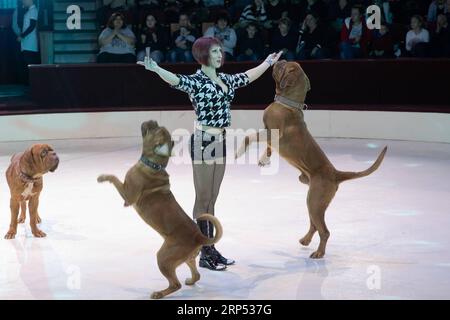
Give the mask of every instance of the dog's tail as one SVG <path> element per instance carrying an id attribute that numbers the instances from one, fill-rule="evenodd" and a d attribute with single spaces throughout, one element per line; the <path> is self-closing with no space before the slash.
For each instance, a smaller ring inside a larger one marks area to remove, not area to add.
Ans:
<path id="1" fill-rule="evenodd" d="M 209 246 L 214 244 L 218 242 L 221 238 L 223 234 L 223 229 L 218 219 L 214 216 L 210 214 L 202 214 L 196 219 L 199 220 L 206 220 L 211 223 L 212 223 L 216 231 L 214 237 L 212 238 L 205 237 L 202 233 L 202 237 L 200 241 L 203 245 Z"/>
<path id="2" fill-rule="evenodd" d="M 377 170 L 383 160 L 387 150 L 387 146 L 385 146 L 374 163 L 373 162 L 372 166 L 365 170 L 360 172 L 346 172 L 338 171 L 337 169 L 336 175 L 336 179 L 338 183 L 340 183 L 347 180 L 359 178 L 367 176 Z"/>

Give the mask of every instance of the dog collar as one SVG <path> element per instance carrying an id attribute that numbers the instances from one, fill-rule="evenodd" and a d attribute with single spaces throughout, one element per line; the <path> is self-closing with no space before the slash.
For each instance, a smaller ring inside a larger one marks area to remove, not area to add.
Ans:
<path id="1" fill-rule="evenodd" d="M 275 94 L 274 101 L 278 102 L 297 109 L 301 111 L 307 109 L 307 105 L 306 104 L 297 102 L 282 96 L 276 95 Z"/>
<path id="2" fill-rule="evenodd" d="M 153 169 L 153 170 L 160 171 L 166 168 L 162 165 L 154 162 L 150 160 L 142 155 L 140 159 L 141 162 L 145 165 Z"/>
<path id="3" fill-rule="evenodd" d="M 40 178 L 41 177 L 37 178 L 34 178 L 26 174 L 21 171 L 19 172 L 19 176 L 23 182 L 27 183 L 34 182 L 38 181 Z"/>

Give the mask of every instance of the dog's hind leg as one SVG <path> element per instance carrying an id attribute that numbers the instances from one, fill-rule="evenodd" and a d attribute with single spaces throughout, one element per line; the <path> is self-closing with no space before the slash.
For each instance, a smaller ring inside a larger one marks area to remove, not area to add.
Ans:
<path id="1" fill-rule="evenodd" d="M 176 245 L 168 245 L 166 241 L 158 252 L 157 257 L 158 265 L 161 272 L 167 279 L 170 285 L 165 289 L 160 291 L 156 291 L 152 293 L 151 298 L 154 299 L 159 299 L 180 289 L 181 285 L 176 275 L 176 269 L 184 260 L 180 258 L 179 252 L 181 248 Z"/>
<path id="2" fill-rule="evenodd" d="M 317 230 L 313 223 L 312 222 L 310 218 L 310 226 L 309 230 L 304 237 L 299 240 L 300 244 L 301 244 L 304 246 L 308 246 L 310 243 L 314 235 Z"/>
<path id="3" fill-rule="evenodd" d="M 200 274 L 197 269 L 196 264 L 195 257 L 192 258 L 186 261 L 186 263 L 188 266 L 191 272 L 191 278 L 186 279 L 185 284 L 188 285 L 194 285 L 200 278 Z"/>
<path id="4" fill-rule="evenodd" d="M 326 246 L 330 233 L 325 223 L 325 212 L 329 204 L 332 200 L 336 192 L 337 188 L 336 184 L 333 182 L 320 177 L 311 179 L 307 199 L 307 203 L 310 219 L 313 225 L 318 232 L 320 237 L 320 241 L 318 249 L 309 256 L 314 259 L 321 258 L 325 255 Z"/>
<path id="5" fill-rule="evenodd" d="M 20 201 L 20 215 L 18 219 L 18 223 L 20 224 L 25 222 L 26 218 L 26 211 L 27 207 L 26 202 L 27 201 L 24 200 Z"/>

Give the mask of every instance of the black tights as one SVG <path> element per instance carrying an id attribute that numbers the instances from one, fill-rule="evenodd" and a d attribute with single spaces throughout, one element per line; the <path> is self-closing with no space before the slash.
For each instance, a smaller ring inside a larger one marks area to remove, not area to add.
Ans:
<path id="1" fill-rule="evenodd" d="M 206 213 L 214 215 L 216 211 L 214 207 L 218 196 L 221 184 L 224 176 L 226 164 L 225 158 L 223 158 L 223 163 L 205 163 L 205 162 L 197 164 L 193 163 L 193 170 L 194 184 L 196 195 L 193 213 L 194 220 L 195 219 L 202 214 Z"/>

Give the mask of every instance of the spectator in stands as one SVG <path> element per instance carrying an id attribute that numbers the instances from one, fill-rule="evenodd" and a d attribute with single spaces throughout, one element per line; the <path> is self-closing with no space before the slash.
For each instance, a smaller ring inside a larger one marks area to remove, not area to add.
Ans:
<path id="1" fill-rule="evenodd" d="M 22 0 L 22 4 L 24 9 L 24 13 L 22 25 L 20 27 L 18 20 L 18 8 L 14 11 L 13 18 L 13 29 L 17 36 L 17 40 L 20 44 L 22 69 L 20 73 L 21 82 L 27 85 L 29 81 L 28 72 L 28 64 L 36 64 L 40 63 L 38 40 L 37 22 L 38 18 L 38 10 L 34 3 L 34 0 Z"/>
<path id="2" fill-rule="evenodd" d="M 267 15 L 265 7 L 263 0 L 254 0 L 254 2 L 244 8 L 241 14 L 239 21 L 239 27 L 244 28 L 251 22 L 255 23 L 259 28 L 263 28 L 267 20 Z"/>
<path id="3" fill-rule="evenodd" d="M 135 36 L 131 29 L 127 27 L 123 13 L 113 13 L 111 16 L 105 29 L 101 33 L 99 37 L 100 52 L 97 58 L 97 63 L 136 63 L 135 50 L 134 46 L 136 41 Z"/>
<path id="4" fill-rule="evenodd" d="M 252 4 L 253 0 L 234 0 L 229 3 L 228 10 L 230 17 L 233 22 L 239 20 L 240 16 L 243 11 L 244 8 Z"/>
<path id="5" fill-rule="evenodd" d="M 406 34 L 406 38 L 405 45 L 408 55 L 415 57 L 424 57 L 428 56 L 428 45 L 430 38 L 429 33 L 424 27 L 424 21 L 421 15 L 414 15 L 411 19 L 411 30 Z"/>
<path id="6" fill-rule="evenodd" d="M 448 7 L 449 1 L 443 0 L 434 0 L 430 3 L 427 16 L 427 21 L 430 22 L 436 22 L 437 20 L 437 16 L 440 14 L 445 14 L 449 13 L 450 8 Z"/>
<path id="7" fill-rule="evenodd" d="M 329 57 L 329 35 L 328 31 L 325 26 L 319 23 L 319 18 L 317 13 L 309 13 L 306 17 L 299 32 L 299 37 L 296 51 L 297 59 L 301 60 L 314 59 L 323 59 Z"/>
<path id="8" fill-rule="evenodd" d="M 270 50 L 274 52 L 283 51 L 284 57 L 287 60 L 295 60 L 295 51 L 297 43 L 297 34 L 292 30 L 291 25 L 291 20 L 288 18 L 281 18 L 278 24 L 278 30 L 275 30 L 272 34 L 270 46 Z"/>
<path id="9" fill-rule="evenodd" d="M 269 0 L 266 7 L 267 16 L 267 20 L 264 24 L 265 29 L 271 29 L 275 28 L 278 24 L 279 20 L 282 18 L 287 18 L 288 16 L 288 5 L 280 0 Z"/>
<path id="10" fill-rule="evenodd" d="M 165 22 L 170 24 L 171 23 L 176 23 L 177 20 L 182 9 L 182 5 L 179 1 L 175 0 L 164 0 L 162 3 L 163 7 L 163 11 L 165 16 Z"/>
<path id="11" fill-rule="evenodd" d="M 446 12 L 447 21 L 450 21 L 450 0 L 448 0 L 446 1 L 447 9 L 447 14 Z"/>
<path id="12" fill-rule="evenodd" d="M 209 15 L 209 11 L 204 5 L 203 1 L 201 0 L 183 0 L 182 3 L 182 11 L 187 13 L 190 17 L 190 19 L 193 25 L 197 25 L 198 26 L 202 24 L 204 22 L 211 21 L 211 19 Z"/>
<path id="13" fill-rule="evenodd" d="M 379 30 L 373 30 L 373 33 L 370 54 L 369 52 L 370 57 L 377 58 L 394 58 L 394 45 L 392 37 L 386 24 L 382 24 Z"/>
<path id="14" fill-rule="evenodd" d="M 433 57 L 450 57 L 450 32 L 448 24 L 447 16 L 441 13 L 437 17 L 436 27 L 435 31 L 432 36 L 431 41 L 431 49 Z"/>
<path id="15" fill-rule="evenodd" d="M 335 30 L 340 32 L 342 28 L 344 20 L 351 15 L 351 6 L 348 0 L 332 0 L 329 5 L 329 7 L 328 16 L 331 21 L 331 25 Z"/>
<path id="16" fill-rule="evenodd" d="M 328 8 L 322 0 L 302 0 L 300 1 L 291 1 L 291 6 L 289 12 L 289 18 L 296 23 L 302 23 L 306 17 L 306 15 L 314 11 L 318 17 L 325 21 L 328 17 Z"/>
<path id="17" fill-rule="evenodd" d="M 164 61 L 165 53 L 168 46 L 168 37 L 164 28 L 160 27 L 157 23 L 156 19 L 153 15 L 149 14 L 146 17 L 145 26 L 141 29 L 139 33 L 137 51 L 138 49 L 137 60 L 143 62 L 146 54 L 146 48 L 150 47 L 150 57 L 158 63 Z"/>
<path id="18" fill-rule="evenodd" d="M 103 6 L 98 9 L 98 18 L 100 22 L 100 25 L 102 28 L 106 26 L 106 23 L 111 14 L 116 12 L 120 12 L 124 15 L 125 19 L 131 19 L 133 16 L 133 10 L 135 6 L 135 0 L 102 0 Z"/>
<path id="19" fill-rule="evenodd" d="M 247 25 L 246 32 L 243 36 L 238 39 L 237 50 L 237 61 L 256 61 L 260 60 L 263 55 L 264 46 L 262 38 L 259 36 L 258 29 L 255 23 L 252 22 Z"/>
<path id="20" fill-rule="evenodd" d="M 160 0 L 137 0 L 138 6 L 139 4 L 139 9 L 142 10 L 148 11 L 160 9 Z"/>
<path id="21" fill-rule="evenodd" d="M 381 20 L 388 24 L 392 24 L 392 21 L 393 17 L 390 8 L 390 0 L 372 0 L 367 4 L 370 5 L 376 5 L 380 8 L 381 12 Z"/>
<path id="22" fill-rule="evenodd" d="M 235 30 L 229 26 L 229 15 L 225 12 L 217 16 L 215 23 L 215 25 L 210 27 L 205 31 L 204 36 L 207 37 L 213 37 L 218 39 L 221 41 L 225 55 L 226 60 L 230 61 L 234 59 L 234 49 L 237 42 L 237 38 Z"/>
<path id="23" fill-rule="evenodd" d="M 193 57 L 191 51 L 192 46 L 196 39 L 194 35 L 192 34 L 191 29 L 183 26 L 181 26 L 177 36 L 174 41 L 176 47 L 170 51 L 169 58 L 170 62 L 174 63 L 177 62 L 193 62 Z"/>
<path id="24" fill-rule="evenodd" d="M 189 16 L 185 13 L 181 13 L 179 17 L 179 21 L 178 23 L 179 29 L 173 33 L 172 38 L 171 49 L 168 54 L 168 60 L 173 63 L 180 62 L 192 62 L 193 58 L 191 50 L 192 46 L 193 38 L 194 42 L 197 37 L 198 33 L 191 23 Z"/>
<path id="25" fill-rule="evenodd" d="M 352 7 L 351 12 L 351 17 L 346 18 L 342 27 L 341 34 L 340 53 L 341 59 L 352 59 L 359 58 L 367 56 L 368 52 L 368 46 L 370 38 L 370 33 L 365 23 L 363 13 L 363 8 L 358 5 Z"/>

